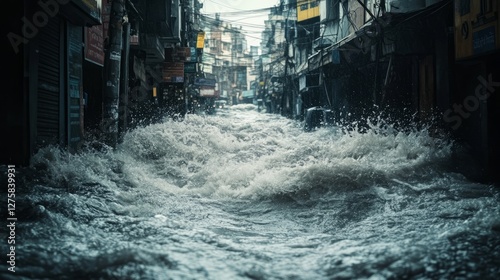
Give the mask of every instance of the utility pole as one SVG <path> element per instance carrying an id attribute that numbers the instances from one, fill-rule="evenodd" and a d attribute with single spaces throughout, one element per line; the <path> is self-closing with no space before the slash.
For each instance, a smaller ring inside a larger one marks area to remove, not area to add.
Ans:
<path id="1" fill-rule="evenodd" d="M 124 135 L 127 130 L 128 122 L 128 110 L 129 88 L 129 64 L 130 42 L 130 22 L 123 22 L 123 47 L 121 61 L 120 79 L 119 108 L 119 122 L 118 126 L 119 132 L 119 141 L 121 141 Z"/>
<path id="2" fill-rule="evenodd" d="M 106 66 L 104 78 L 103 115 L 102 129 L 105 144 L 115 148 L 118 141 L 119 105 L 120 77 L 121 63 L 122 55 L 121 55 L 123 39 L 122 33 L 123 29 L 123 24 L 128 21 L 126 15 L 125 0 L 112 0 L 108 33 L 109 43 L 105 55 L 105 64 Z"/>
<path id="3" fill-rule="evenodd" d="M 288 79 L 288 75 L 289 51 L 289 34 L 288 17 L 285 21 L 285 45 L 284 56 L 285 58 L 283 87 L 282 91 L 281 100 L 281 110 L 282 116 L 289 117 L 287 118 L 292 118 L 293 114 L 293 111 L 289 113 L 289 108 L 288 108 L 290 97 L 289 92 L 290 94 Z M 286 92 L 286 97 L 285 95 Z"/>

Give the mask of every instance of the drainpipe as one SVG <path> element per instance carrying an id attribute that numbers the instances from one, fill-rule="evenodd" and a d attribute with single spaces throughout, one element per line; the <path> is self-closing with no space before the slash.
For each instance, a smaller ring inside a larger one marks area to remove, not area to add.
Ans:
<path id="1" fill-rule="evenodd" d="M 122 36 L 123 24 L 126 19 L 126 13 L 124 0 L 113 0 L 111 6 L 111 10 L 109 26 L 109 45 L 106 51 L 105 58 L 106 67 L 105 72 L 103 107 L 103 119 L 101 128 L 103 135 L 104 143 L 114 148 L 115 148 L 118 141 L 119 92 L 120 84 L 120 80 L 122 41 L 123 40 Z"/>

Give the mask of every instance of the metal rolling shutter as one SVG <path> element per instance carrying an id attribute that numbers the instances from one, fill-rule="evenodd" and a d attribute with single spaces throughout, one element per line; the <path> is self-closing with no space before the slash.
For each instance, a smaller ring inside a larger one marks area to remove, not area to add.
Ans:
<path id="1" fill-rule="evenodd" d="M 61 38 L 60 21 L 58 17 L 53 17 L 46 26 L 40 29 L 39 38 L 40 42 L 39 47 L 38 83 L 37 94 L 37 118 L 36 122 L 37 128 L 37 134 L 36 143 L 38 147 L 59 143 L 60 123 L 60 97 L 61 83 L 60 79 L 61 63 Z"/>

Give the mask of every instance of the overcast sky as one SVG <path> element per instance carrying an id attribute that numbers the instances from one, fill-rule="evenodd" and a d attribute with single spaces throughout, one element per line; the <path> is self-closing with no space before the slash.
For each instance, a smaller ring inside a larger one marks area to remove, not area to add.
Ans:
<path id="1" fill-rule="evenodd" d="M 221 19 L 230 23 L 234 26 L 242 26 L 244 32 L 247 36 L 248 45 L 259 45 L 261 34 L 264 28 L 264 20 L 268 19 L 269 10 L 262 11 L 262 9 L 279 5 L 280 0 L 199 0 L 203 3 L 203 7 L 200 12 L 214 18 L 216 13 L 221 13 Z"/>

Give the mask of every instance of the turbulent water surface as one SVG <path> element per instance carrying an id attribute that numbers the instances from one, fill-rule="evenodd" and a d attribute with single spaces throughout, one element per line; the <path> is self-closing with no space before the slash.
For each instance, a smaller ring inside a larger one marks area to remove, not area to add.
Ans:
<path id="1" fill-rule="evenodd" d="M 305 133 L 297 122 L 274 115 L 258 113 L 255 107 L 238 105 L 212 116 L 188 115 L 183 122 L 166 121 L 131 131 L 116 150 L 91 150 L 71 155 L 53 148 L 46 148 L 36 155 L 30 168 L 19 169 L 16 201 L 18 222 L 16 229 L 16 274 L 3 270 L 0 275 L 4 279 L 358 279 L 444 278 L 493 279 L 500 275 L 500 199 L 498 187 L 474 183 L 457 171 L 453 143 L 430 135 L 426 130 L 399 131 L 388 125 L 374 125 L 365 133 L 333 127 Z M 2 242 L 2 253 L 7 252 L 7 242 Z"/>

